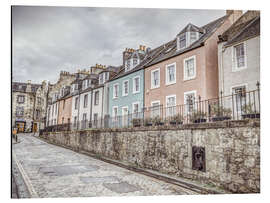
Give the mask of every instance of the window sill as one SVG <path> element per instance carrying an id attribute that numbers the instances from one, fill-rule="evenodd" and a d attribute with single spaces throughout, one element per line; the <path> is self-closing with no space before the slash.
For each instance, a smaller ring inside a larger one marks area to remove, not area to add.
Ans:
<path id="1" fill-rule="evenodd" d="M 165 86 L 167 86 L 171 85 L 176 84 L 176 81 L 168 83 L 165 84 Z"/>
<path id="2" fill-rule="evenodd" d="M 184 83 L 186 81 L 188 81 L 196 79 L 196 75 L 195 77 L 185 78 L 183 79 Z"/>
<path id="3" fill-rule="evenodd" d="M 159 86 L 154 86 L 156 87 L 151 87 L 151 89 L 156 89 L 161 87 Z"/>
<path id="4" fill-rule="evenodd" d="M 239 67 L 241 68 L 236 67 L 238 68 L 234 67 L 232 68 L 232 72 L 237 72 L 247 69 L 247 67 L 245 66 L 243 67 Z"/>
<path id="5" fill-rule="evenodd" d="M 139 91 L 135 91 L 137 92 L 133 92 L 133 94 L 137 94 L 141 92 Z"/>

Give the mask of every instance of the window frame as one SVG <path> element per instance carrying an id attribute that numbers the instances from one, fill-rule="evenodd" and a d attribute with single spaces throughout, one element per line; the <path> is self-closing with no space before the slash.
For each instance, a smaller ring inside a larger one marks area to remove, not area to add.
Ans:
<path id="1" fill-rule="evenodd" d="M 161 116 L 160 105 L 161 107 L 160 100 L 154 100 L 156 101 L 151 101 L 151 113 L 150 114 L 151 118 L 153 118 L 159 116 L 160 117 Z M 153 106 L 154 108 L 153 104 L 155 103 L 156 103 L 160 104 L 157 106 L 159 107 L 158 111 L 158 115 L 156 116 L 157 115 L 153 116 Z"/>
<path id="2" fill-rule="evenodd" d="M 88 94 L 84 94 L 84 100 L 83 107 L 86 108 L 87 108 L 88 104 Z M 86 98 L 87 98 L 87 99 L 86 100 Z"/>
<path id="3" fill-rule="evenodd" d="M 139 75 L 134 77 L 133 78 L 133 94 L 139 93 L 140 91 L 140 76 Z M 136 92 L 136 80 L 138 77 L 138 89 Z"/>
<path id="4" fill-rule="evenodd" d="M 166 69 L 165 74 L 165 82 L 166 80 L 165 85 L 171 85 L 176 83 L 176 62 L 169 64 L 166 65 L 165 71 Z M 169 81 L 169 71 L 168 73 L 169 67 L 172 67 L 170 66 L 174 66 L 174 81 Z"/>
<path id="5" fill-rule="evenodd" d="M 119 110 L 118 112 L 119 109 L 118 106 L 113 106 L 112 108 L 112 112 L 113 118 L 117 117 L 118 115 Z M 114 115 L 115 111 L 114 113 L 114 109 L 117 109 L 117 115 Z"/>
<path id="6" fill-rule="evenodd" d="M 184 78 L 183 80 L 185 81 L 195 79 L 197 74 L 196 71 L 197 73 L 196 68 L 196 55 L 193 55 L 193 56 L 186 58 L 183 60 L 183 64 L 184 68 L 183 67 L 184 74 Z M 187 69 L 186 65 L 186 61 L 190 60 L 193 59 L 194 61 L 194 75 L 190 77 L 188 77 L 186 73 L 187 73 L 186 69 Z"/>
<path id="7" fill-rule="evenodd" d="M 151 70 L 151 89 L 155 89 L 160 87 L 160 68 L 155 68 L 157 69 Z M 154 75 L 153 77 L 154 72 L 155 72 L 158 71 L 159 83 L 159 84 L 155 86 L 153 83 L 154 81 Z"/>
<path id="8" fill-rule="evenodd" d="M 195 104 L 193 108 L 194 109 L 196 110 L 196 103 L 197 91 L 195 90 L 190 91 L 184 92 L 184 114 L 187 115 L 193 112 L 189 111 L 186 110 L 187 106 L 185 105 L 187 105 L 186 100 L 186 95 L 193 94 L 194 92 L 194 102 Z"/>
<path id="9" fill-rule="evenodd" d="M 99 90 L 95 90 L 97 91 L 94 91 L 94 104 L 95 106 L 99 105 L 99 99 L 100 101 L 99 97 L 100 98 L 99 94 Z M 95 98 L 97 98 L 96 93 L 98 96 L 98 100 Z M 97 103 L 97 101 L 98 101 L 98 102 Z"/>
<path id="10" fill-rule="evenodd" d="M 113 83 L 113 99 L 115 99 L 119 98 L 119 83 L 115 83 L 114 85 Z M 117 93 L 118 93 L 116 97 L 115 92 L 115 86 L 117 86 Z"/>
<path id="11" fill-rule="evenodd" d="M 137 102 L 133 102 L 132 105 L 132 113 L 134 114 L 135 113 L 139 113 L 140 111 L 139 112 L 140 106 L 140 102 L 138 100 Z M 138 112 L 134 112 L 135 109 L 134 108 L 135 105 L 138 105 Z"/>
<path id="12" fill-rule="evenodd" d="M 129 80 L 124 80 L 122 83 L 122 94 L 123 98 L 124 96 L 128 96 L 129 92 Z M 127 93 L 125 93 L 125 84 L 127 81 Z"/>
<path id="13" fill-rule="evenodd" d="M 187 47 L 187 33 L 185 33 L 187 32 L 183 33 L 178 36 L 179 38 L 178 42 L 179 44 L 179 50 L 184 49 Z M 185 46 L 181 48 L 180 46 L 181 42 L 181 38 L 180 40 L 181 36 L 185 36 Z"/>
<path id="14" fill-rule="evenodd" d="M 79 101 L 79 97 L 77 97 L 79 96 L 75 97 L 75 105 L 74 109 L 77 110 L 78 110 L 79 103 L 78 105 Z"/>
<path id="15" fill-rule="evenodd" d="M 232 48 L 232 72 L 236 72 L 241 71 L 247 68 L 247 55 L 246 42 L 244 41 L 233 45 Z M 238 67 L 237 64 L 237 60 L 236 51 L 235 47 L 240 45 L 243 44 L 244 54 L 244 61 L 245 65 L 241 67 Z"/>

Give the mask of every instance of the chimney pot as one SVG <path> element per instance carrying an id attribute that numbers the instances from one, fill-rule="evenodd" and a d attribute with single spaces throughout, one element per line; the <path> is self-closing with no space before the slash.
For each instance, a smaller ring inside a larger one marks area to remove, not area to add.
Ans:
<path id="1" fill-rule="evenodd" d="M 27 83 L 30 84 L 31 84 L 31 80 L 27 80 Z"/>

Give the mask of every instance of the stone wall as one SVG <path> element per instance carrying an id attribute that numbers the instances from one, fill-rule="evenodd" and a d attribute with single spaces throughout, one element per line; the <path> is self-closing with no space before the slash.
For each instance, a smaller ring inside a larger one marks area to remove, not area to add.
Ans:
<path id="1" fill-rule="evenodd" d="M 97 155 L 110 158 L 143 168 L 155 170 L 159 171 L 163 173 L 170 174 L 195 180 L 221 187 L 235 193 L 256 193 L 260 191 L 260 121 L 229 121 L 217 123 L 197 124 L 191 124 L 180 127 L 175 127 L 165 126 L 159 127 L 131 129 L 95 130 L 51 133 L 43 134 L 42 137 L 47 139 L 51 142 L 86 151 L 97 154 Z M 200 147 L 204 147 L 205 151 L 205 172 L 192 169 L 192 146 Z"/>

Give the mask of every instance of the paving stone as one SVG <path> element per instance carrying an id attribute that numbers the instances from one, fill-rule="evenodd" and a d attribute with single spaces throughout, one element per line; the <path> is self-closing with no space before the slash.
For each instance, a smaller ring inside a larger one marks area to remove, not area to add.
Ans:
<path id="1" fill-rule="evenodd" d="M 142 188 L 132 185 L 126 182 L 121 182 L 119 183 L 103 183 L 104 186 L 112 191 L 119 193 L 126 193 L 138 191 L 143 189 Z"/>
<path id="2" fill-rule="evenodd" d="M 80 179 L 82 182 L 87 184 L 92 183 L 97 183 L 112 182 L 119 182 L 120 180 L 115 176 L 105 176 L 103 177 L 80 177 Z"/>

